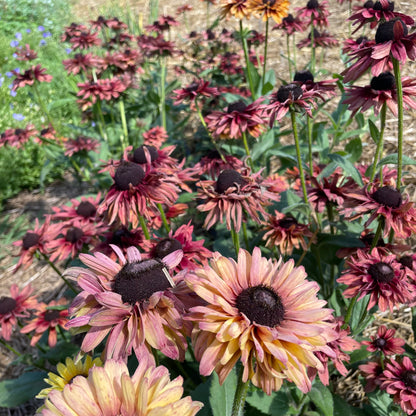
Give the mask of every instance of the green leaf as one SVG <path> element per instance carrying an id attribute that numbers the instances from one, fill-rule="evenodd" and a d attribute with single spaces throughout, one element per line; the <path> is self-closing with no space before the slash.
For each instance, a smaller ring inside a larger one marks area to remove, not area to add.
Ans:
<path id="1" fill-rule="evenodd" d="M 265 155 L 268 149 L 270 149 L 274 144 L 274 133 L 273 129 L 270 129 L 265 135 L 261 137 L 259 142 L 255 143 L 252 148 L 251 155 L 252 159 L 255 161 Z"/>
<path id="2" fill-rule="evenodd" d="M 190 393 L 190 397 L 191 396 L 193 401 L 199 401 L 203 403 L 204 403 L 204 407 L 198 412 L 198 416 L 211 416 L 212 412 L 211 407 L 209 401 L 209 392 L 211 383 L 211 379 L 207 379 L 209 380 L 204 383 L 200 384 L 197 388 Z"/>
<path id="3" fill-rule="evenodd" d="M 246 400 L 249 404 L 257 409 L 262 412 L 269 415 L 282 415 L 286 414 L 289 407 L 287 395 L 283 391 L 274 392 L 269 396 L 260 390 L 256 390 L 248 396 Z"/>
<path id="4" fill-rule="evenodd" d="M 398 161 L 398 155 L 397 153 L 393 153 L 383 158 L 378 164 L 378 166 L 380 166 L 388 164 L 393 164 L 397 165 Z M 403 165 L 416 165 L 416 160 L 413 159 L 403 154 L 402 159 Z"/>
<path id="5" fill-rule="evenodd" d="M 380 133 L 377 127 L 372 120 L 368 120 L 368 121 L 370 132 L 371 137 L 376 144 L 378 144 L 380 137 Z"/>
<path id="6" fill-rule="evenodd" d="M 361 175 L 358 170 L 353 164 L 350 160 L 337 154 L 331 154 L 327 156 L 340 167 L 342 168 L 347 175 L 353 178 L 355 182 L 361 186 L 363 186 L 362 178 Z"/>
<path id="7" fill-rule="evenodd" d="M 7 380 L 0 382 L 0 407 L 16 407 L 24 403 L 38 394 L 40 390 L 47 387 L 43 380 L 47 376 L 46 372 L 35 371 L 22 374 L 21 376 L 16 379 L 11 380 Z"/>
<path id="8" fill-rule="evenodd" d="M 237 382 L 237 376 L 234 368 L 228 376 L 221 387 L 217 374 L 214 371 L 210 388 L 210 393 L 209 400 L 212 410 L 212 416 L 229 416 L 231 415 L 234 398 L 236 390 Z"/>
<path id="9" fill-rule="evenodd" d="M 319 381 L 315 381 L 314 385 L 312 386 L 311 390 L 308 395 L 317 408 L 321 410 L 324 416 L 334 416 L 334 407 L 332 395 L 329 389 L 321 383 Z"/>
<path id="10" fill-rule="evenodd" d="M 348 152 L 349 156 L 349 160 L 354 163 L 358 161 L 360 158 L 362 154 L 362 143 L 360 138 L 356 138 L 352 140 L 345 146 L 345 150 Z"/>
<path id="11" fill-rule="evenodd" d="M 334 416 L 365 416 L 365 415 L 364 411 L 358 408 L 354 407 L 350 405 L 343 399 L 339 396 L 334 394 L 333 398 L 334 402 Z"/>

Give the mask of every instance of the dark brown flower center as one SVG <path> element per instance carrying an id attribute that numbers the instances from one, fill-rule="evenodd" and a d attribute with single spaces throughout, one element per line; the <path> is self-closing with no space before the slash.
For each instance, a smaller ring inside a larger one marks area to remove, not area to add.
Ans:
<path id="1" fill-rule="evenodd" d="M 271 7 L 275 5 L 276 1 L 277 0 L 263 0 L 263 4 L 266 5 L 270 6 Z"/>
<path id="2" fill-rule="evenodd" d="M 288 216 L 286 216 L 286 217 L 278 221 L 279 226 L 283 228 L 288 229 L 293 225 L 297 225 L 298 223 L 296 219 L 292 217 Z"/>
<path id="3" fill-rule="evenodd" d="M 407 267 L 411 270 L 413 270 L 413 257 L 411 256 L 405 255 L 407 256 L 403 256 L 398 260 L 400 264 L 404 265 L 403 266 Z"/>
<path id="4" fill-rule="evenodd" d="M 289 99 L 293 101 L 297 100 L 301 97 L 303 93 L 302 89 L 299 85 L 295 84 L 289 84 L 287 85 L 282 85 L 279 89 L 277 93 L 277 100 L 282 103 L 283 103 Z"/>
<path id="5" fill-rule="evenodd" d="M 144 148 L 145 148 L 149 151 L 151 159 L 151 163 L 152 162 L 158 159 L 159 155 L 156 148 L 154 146 L 148 145 L 143 145 L 134 150 L 133 159 L 135 163 L 137 163 L 142 164 L 147 163 L 146 156 Z"/>
<path id="6" fill-rule="evenodd" d="M 185 91 L 190 92 L 196 92 L 199 86 L 199 83 L 195 82 L 192 82 L 190 85 L 185 88 Z"/>
<path id="7" fill-rule="evenodd" d="M 119 190 L 124 191 L 129 189 L 129 185 L 136 186 L 142 181 L 145 176 L 145 173 L 142 168 L 138 164 L 130 162 L 123 162 L 117 169 L 115 173 L 114 179 L 116 187 Z"/>
<path id="8" fill-rule="evenodd" d="M 291 14 L 287 14 L 289 15 L 284 18 L 283 17 L 283 22 L 290 24 L 294 23 L 295 19 L 293 15 Z"/>
<path id="9" fill-rule="evenodd" d="M 80 228 L 76 227 L 72 227 L 68 229 L 65 236 L 65 240 L 71 243 L 75 243 L 81 239 L 84 234 L 84 233 Z"/>
<path id="10" fill-rule="evenodd" d="M 372 89 L 380 91 L 386 91 L 391 90 L 396 87 L 395 86 L 395 79 L 394 75 L 387 71 L 382 73 L 378 76 L 373 77 L 371 80 L 370 84 Z"/>
<path id="11" fill-rule="evenodd" d="M 4 315 L 14 310 L 17 304 L 15 299 L 8 297 L 4 296 L 0 298 L 0 315 Z"/>
<path id="12" fill-rule="evenodd" d="M 319 38 L 321 36 L 320 32 L 316 29 L 314 27 L 313 31 L 314 39 Z M 309 32 L 308 39 L 311 40 L 312 36 L 312 31 L 310 34 Z"/>
<path id="13" fill-rule="evenodd" d="M 79 205 L 76 210 L 76 213 L 84 218 L 89 218 L 95 216 L 96 212 L 96 207 L 91 202 L 87 201 L 81 201 Z"/>
<path id="14" fill-rule="evenodd" d="M 379 25 L 376 32 L 375 39 L 376 43 L 378 44 L 390 41 L 394 39 L 395 39 L 394 32 L 394 28 L 396 24 L 401 24 L 403 28 L 404 33 L 402 33 L 406 36 L 408 34 L 408 30 L 406 24 L 400 19 L 395 19 L 379 24 Z"/>
<path id="15" fill-rule="evenodd" d="M 171 286 L 163 270 L 165 268 L 162 262 L 156 259 L 151 259 L 138 262 L 126 263 L 123 267 L 117 274 L 114 279 L 113 288 L 114 292 L 120 294 L 123 302 L 133 305 L 137 302 L 142 302 L 148 300 L 155 292 L 167 290 Z"/>
<path id="16" fill-rule="evenodd" d="M 271 327 L 274 327 L 280 324 L 284 318 L 285 310 L 280 297 L 272 288 L 262 285 L 250 287 L 242 291 L 237 297 L 236 302 L 236 306 L 240 313 L 244 313 L 252 324 L 254 322 L 260 325 Z"/>
<path id="17" fill-rule="evenodd" d="M 360 237 L 360 239 L 364 244 L 366 247 L 370 247 L 375 237 L 375 234 L 373 233 L 369 233 L 365 235 Z M 376 244 L 376 247 L 384 247 L 385 245 L 384 241 L 381 236 Z"/>
<path id="18" fill-rule="evenodd" d="M 40 235 L 36 233 L 32 232 L 27 232 L 23 238 L 22 240 L 23 244 L 23 249 L 27 250 L 28 249 L 38 244 L 40 237 Z"/>
<path id="19" fill-rule="evenodd" d="M 372 199 L 381 204 L 387 207 L 394 208 L 399 208 L 402 203 L 402 197 L 400 192 L 393 188 L 389 186 L 384 186 L 379 189 L 372 194 L 371 195 Z"/>
<path id="20" fill-rule="evenodd" d="M 50 322 L 54 320 L 59 319 L 60 315 L 60 311 L 58 310 L 48 310 L 44 315 L 44 320 L 47 320 L 45 321 Z"/>
<path id="21" fill-rule="evenodd" d="M 384 262 L 378 262 L 380 263 L 373 264 L 369 267 L 368 272 L 373 279 L 380 283 L 387 283 L 391 282 L 394 278 L 395 276 L 393 268 L 391 266 Z"/>
<path id="22" fill-rule="evenodd" d="M 19 128 L 17 128 L 14 133 L 16 134 L 14 135 L 20 135 L 24 133 L 24 130 Z"/>
<path id="23" fill-rule="evenodd" d="M 412 370 L 407 370 L 403 372 L 401 378 L 404 384 L 408 387 L 412 389 L 416 389 L 416 371 Z"/>
<path id="24" fill-rule="evenodd" d="M 314 81 L 314 77 L 312 73 L 308 70 L 301 70 L 303 71 L 298 71 L 296 72 L 294 77 L 294 81 L 301 82 L 302 84 L 307 82 L 308 81 Z"/>
<path id="25" fill-rule="evenodd" d="M 231 187 L 236 187 L 236 185 L 243 186 L 245 183 L 245 181 L 241 175 L 236 171 L 231 169 L 227 169 L 222 171 L 218 177 L 216 184 L 216 191 L 219 193 L 223 193 Z"/>
<path id="26" fill-rule="evenodd" d="M 368 8 L 373 8 L 374 4 L 375 3 L 371 0 L 369 0 L 365 2 L 363 6 L 363 8 L 370 9 Z"/>
<path id="27" fill-rule="evenodd" d="M 373 343 L 374 347 L 381 350 L 385 347 L 387 343 L 385 339 L 383 338 L 378 338 L 373 341 Z"/>
<path id="28" fill-rule="evenodd" d="M 369 39 L 365 36 L 361 36 L 357 38 L 356 41 L 357 44 L 361 44 L 367 42 L 368 40 Z"/>
<path id="29" fill-rule="evenodd" d="M 380 1 L 376 1 L 374 4 L 373 9 L 379 11 L 383 10 L 386 11 L 394 11 L 394 6 L 395 6 L 394 2 L 390 2 L 389 0 L 387 7 L 383 7 L 382 3 Z"/>
<path id="30" fill-rule="evenodd" d="M 161 240 L 156 246 L 154 250 L 155 257 L 162 259 L 162 258 L 175 251 L 178 250 L 182 249 L 182 245 L 177 239 L 171 238 L 166 238 L 162 240 Z"/>
<path id="31" fill-rule="evenodd" d="M 226 112 L 229 114 L 233 112 L 233 111 L 242 112 L 246 109 L 247 105 L 241 100 L 238 101 L 230 104 L 229 105 Z"/>
<path id="32" fill-rule="evenodd" d="M 317 0 L 309 0 L 306 6 L 307 9 L 311 10 L 319 8 L 319 4 Z"/>

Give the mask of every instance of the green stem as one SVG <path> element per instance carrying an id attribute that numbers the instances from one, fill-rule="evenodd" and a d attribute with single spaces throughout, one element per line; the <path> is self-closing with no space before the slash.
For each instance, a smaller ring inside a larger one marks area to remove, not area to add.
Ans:
<path id="1" fill-rule="evenodd" d="M 316 55 L 314 37 L 314 30 L 313 17 L 311 17 L 311 40 L 310 38 L 311 44 L 311 72 L 313 76 L 315 73 L 315 67 Z"/>
<path id="2" fill-rule="evenodd" d="M 37 83 L 35 81 L 32 86 L 34 92 L 36 96 L 38 102 L 44 114 L 48 121 L 56 132 L 58 132 L 58 131 L 53 121 L 53 120 L 48 111 L 46 105 L 43 100 L 41 96 L 37 87 Z"/>
<path id="3" fill-rule="evenodd" d="M 293 58 L 294 70 L 296 73 L 296 69 L 297 65 L 296 62 L 297 58 L 296 53 L 297 48 L 296 47 L 295 34 L 293 34 L 292 38 L 293 54 Z"/>
<path id="4" fill-rule="evenodd" d="M 162 122 L 162 126 L 166 131 L 166 107 L 165 103 L 166 99 L 166 89 L 165 91 L 166 84 L 165 86 L 166 78 L 166 58 L 162 58 L 161 62 L 161 66 L 160 87 L 160 97 L 161 107 L 160 109 Z"/>
<path id="5" fill-rule="evenodd" d="M 288 61 L 289 77 L 291 81 L 292 79 L 292 68 L 291 55 L 289 39 L 289 35 L 286 35 L 286 42 Z"/>
<path id="6" fill-rule="evenodd" d="M 333 225 L 334 220 L 333 207 L 332 203 L 330 202 L 329 202 L 326 204 L 328 219 L 330 227 L 330 231 L 333 236 L 335 233 L 335 229 Z"/>
<path id="7" fill-rule="evenodd" d="M 167 220 L 162 204 L 158 203 L 157 202 L 157 206 L 161 216 L 162 222 L 167 233 L 171 232 L 170 231 L 170 227 Z"/>
<path id="8" fill-rule="evenodd" d="M 300 150 L 299 140 L 297 127 L 296 120 L 296 116 L 295 111 L 291 105 L 290 107 L 290 111 L 292 124 L 292 128 L 295 141 L 296 151 L 299 171 L 303 194 L 304 198 L 304 202 L 308 204 L 308 199 L 304 174 Z"/>
<path id="9" fill-rule="evenodd" d="M 48 264 L 60 277 L 69 288 L 76 294 L 78 294 L 78 292 L 72 284 L 65 278 L 57 267 L 51 262 L 46 254 L 42 253 L 41 254 L 44 259 Z"/>
<path id="10" fill-rule="evenodd" d="M 106 142 L 108 141 L 107 132 L 106 134 L 105 127 L 105 121 L 104 116 L 102 111 L 101 102 L 100 100 L 97 100 L 96 104 L 98 105 L 96 107 L 98 111 L 99 120 L 100 119 L 97 124 L 101 135 Z"/>
<path id="11" fill-rule="evenodd" d="M 264 85 L 266 71 L 267 55 L 268 41 L 269 23 L 269 19 L 266 20 L 265 35 L 264 54 L 263 68 L 262 77 L 262 89 Z"/>
<path id="12" fill-rule="evenodd" d="M 62 337 L 65 342 L 68 342 L 68 340 L 67 336 L 60 325 L 57 325 L 59 333 L 60 333 Z"/>
<path id="13" fill-rule="evenodd" d="M 347 310 L 345 317 L 344 323 L 342 327 L 343 329 L 347 328 L 351 319 L 352 314 L 353 310 L 358 298 L 359 294 L 358 294 L 352 298 Z"/>
<path id="14" fill-rule="evenodd" d="M 237 258 L 238 256 L 239 250 L 240 248 L 239 235 L 232 226 L 231 230 L 230 230 L 233 243 L 235 250 Z"/>
<path id="15" fill-rule="evenodd" d="M 139 214 L 138 216 L 140 224 L 146 240 L 150 240 L 150 236 L 145 220 L 143 216 Z"/>
<path id="16" fill-rule="evenodd" d="M 247 232 L 247 227 L 245 222 L 243 220 L 242 225 L 244 241 L 246 249 L 247 250 L 249 250 L 249 244 Z"/>
<path id="17" fill-rule="evenodd" d="M 379 139 L 377 145 L 371 172 L 370 179 L 370 186 L 373 181 L 375 177 L 377 165 L 382 156 L 383 146 L 383 140 L 385 128 L 386 120 L 386 113 L 387 107 L 386 102 L 384 102 L 380 113 L 380 132 Z M 382 170 L 382 166 L 380 169 Z"/>
<path id="18" fill-rule="evenodd" d="M 381 238 L 384 227 L 384 221 L 382 217 L 380 216 L 378 220 L 378 226 L 374 237 L 371 244 L 370 253 L 371 253 L 373 249 L 377 246 L 377 244 L 380 239 Z"/>
<path id="19" fill-rule="evenodd" d="M 238 383 L 236 389 L 232 410 L 231 416 L 244 416 L 244 408 L 248 389 L 250 381 L 248 380 L 245 382 L 242 380 L 244 368 L 242 365 L 238 377 Z"/>
<path id="20" fill-rule="evenodd" d="M 242 137 L 244 145 L 245 150 L 248 157 L 248 163 L 250 166 L 253 172 L 254 172 L 254 168 L 252 159 L 250 154 L 250 150 L 248 144 L 246 133 L 245 131 L 242 131 Z"/>
<path id="21" fill-rule="evenodd" d="M 393 63 L 394 73 L 396 85 L 397 94 L 398 114 L 398 152 L 397 175 L 397 179 L 396 188 L 400 191 L 402 176 L 402 171 L 403 139 L 403 91 L 402 87 L 400 67 L 400 63 L 397 59 L 393 58 Z"/>
<path id="22" fill-rule="evenodd" d="M 313 140 L 312 133 L 312 119 L 309 117 L 307 117 L 307 126 L 308 146 L 308 152 L 309 170 L 309 174 L 312 179 L 313 176 L 313 163 L 312 144 Z"/>
<path id="23" fill-rule="evenodd" d="M 124 150 L 126 146 L 125 145 L 124 140 L 127 140 L 127 143 L 130 144 L 129 142 L 129 138 L 127 125 L 125 111 L 124 103 L 123 99 L 120 99 L 119 104 L 120 115 L 122 123 L 123 133 L 122 145 Z"/>
<path id="24" fill-rule="evenodd" d="M 249 59 L 247 41 L 245 36 L 243 32 L 243 24 L 241 18 L 240 21 L 240 35 L 244 52 L 245 59 L 246 65 L 246 69 L 249 85 L 249 86 L 253 100 L 255 100 L 256 96 L 254 88 L 254 84 L 251 76 L 251 72 L 249 69 L 250 63 Z"/>
<path id="25" fill-rule="evenodd" d="M 195 102 L 195 106 L 197 110 L 197 112 L 201 122 L 205 129 L 212 143 L 219 154 L 223 162 L 227 163 L 225 158 L 220 149 L 216 143 L 211 133 L 210 132 L 204 119 L 198 104 L 198 102 Z"/>
<path id="26" fill-rule="evenodd" d="M 17 356 L 19 357 L 23 355 L 16 350 L 14 348 L 1 338 L 0 339 L 0 343 L 6 347 L 6 348 L 12 352 Z"/>

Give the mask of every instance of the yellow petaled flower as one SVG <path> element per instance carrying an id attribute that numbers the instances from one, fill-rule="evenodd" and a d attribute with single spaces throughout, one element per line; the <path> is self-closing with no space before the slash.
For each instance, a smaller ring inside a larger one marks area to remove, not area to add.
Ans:
<path id="1" fill-rule="evenodd" d="M 221 0 L 221 18 L 228 18 L 233 16 L 239 19 L 248 18 L 250 17 L 250 12 L 248 8 L 248 0 Z"/>
<path id="2" fill-rule="evenodd" d="M 80 375 L 87 377 L 89 373 L 89 369 L 95 366 L 103 366 L 102 361 L 98 358 L 93 360 L 90 355 L 86 355 L 84 363 L 82 360 L 75 361 L 68 357 L 65 359 L 65 364 L 61 363 L 57 363 L 57 371 L 59 375 L 55 374 L 51 372 L 48 373 L 48 379 L 44 379 L 45 382 L 51 386 L 51 387 L 43 389 L 35 398 L 46 398 L 50 391 L 55 390 L 62 391 L 66 385 L 72 381 L 76 376 Z"/>
<path id="3" fill-rule="evenodd" d="M 288 16 L 289 12 L 290 0 L 247 0 L 248 4 L 247 5 L 248 10 L 255 15 L 262 16 L 263 21 L 267 21 L 271 17 L 278 24 L 280 24 L 284 18 Z"/>
<path id="4" fill-rule="evenodd" d="M 314 353 L 322 351 L 334 358 L 335 354 L 327 344 L 337 337 L 331 322 L 332 310 L 323 307 L 327 302 L 318 299 L 317 294 L 319 287 L 317 283 L 308 281 L 303 267 L 294 267 L 294 260 L 285 263 L 268 260 L 262 257 L 260 249 L 256 247 L 252 255 L 244 250 L 239 250 L 238 261 L 215 254 L 209 266 L 190 272 L 185 279 L 189 287 L 193 290 L 205 301 L 207 305 L 192 307 L 187 318 L 196 325 L 192 335 L 195 355 L 200 362 L 200 374 L 207 376 L 216 371 L 222 384 L 239 359 L 244 366 L 243 381 L 250 380 L 268 394 L 279 389 L 284 378 L 293 382 L 305 393 L 311 389 L 311 381 L 307 371 L 308 367 L 323 369 L 322 364 Z"/>
<path id="5" fill-rule="evenodd" d="M 197 402 L 193 402 L 190 396 L 182 398 L 183 390 L 182 384 L 184 380 L 180 376 L 171 381 L 168 370 L 164 366 L 155 367 L 145 355 L 141 360 L 136 372 L 130 377 L 127 366 L 124 362 L 111 359 L 106 361 L 103 367 L 92 367 L 87 378 L 79 376 L 74 379 L 71 384 L 67 384 L 62 391 L 52 390 L 46 398 L 44 407 L 38 410 L 37 415 L 49 416 L 62 415 L 80 416 L 93 415 L 153 416 L 171 415 L 176 416 L 194 416 L 204 404 Z"/>

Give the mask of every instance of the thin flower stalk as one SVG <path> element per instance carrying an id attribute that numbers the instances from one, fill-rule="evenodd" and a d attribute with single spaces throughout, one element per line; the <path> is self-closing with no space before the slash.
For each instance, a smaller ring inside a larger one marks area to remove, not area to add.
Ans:
<path id="1" fill-rule="evenodd" d="M 385 101 L 382 107 L 380 114 L 380 132 L 378 140 L 372 168 L 370 178 L 370 184 L 372 183 L 375 177 L 378 162 L 382 159 L 383 146 L 383 142 L 386 120 L 386 114 L 387 106 Z M 382 165 L 380 168 L 380 180 L 382 184 Z"/>
<path id="2" fill-rule="evenodd" d="M 150 234 L 147 227 L 146 222 L 143 216 L 139 214 L 138 219 L 146 240 L 150 240 Z"/>
<path id="3" fill-rule="evenodd" d="M 250 62 L 248 52 L 247 40 L 243 30 L 243 24 L 241 18 L 240 21 L 240 36 L 242 43 L 245 58 L 246 66 L 246 70 L 249 84 L 249 88 L 253 99 L 255 100 L 256 98 L 256 94 L 254 88 L 253 79 L 252 81 L 251 73 L 249 69 Z"/>
<path id="4" fill-rule="evenodd" d="M 166 97 L 166 89 L 165 91 L 166 85 L 165 86 L 166 80 L 166 59 L 162 57 L 161 61 L 161 65 L 160 86 L 160 103 L 161 107 L 160 110 L 162 127 L 166 130 L 166 103 L 165 105 Z"/>
<path id="5" fill-rule="evenodd" d="M 170 227 L 167 221 L 167 220 L 162 204 L 158 203 L 157 202 L 157 206 L 160 213 L 163 225 L 167 233 L 171 232 L 170 231 Z"/>
<path id="6" fill-rule="evenodd" d="M 20 353 L 15 349 L 8 343 L 1 338 L 0 339 L 0 343 L 10 351 L 18 357 L 20 357 L 23 355 Z"/>
<path id="7" fill-rule="evenodd" d="M 242 379 L 244 368 L 243 365 L 239 372 L 238 379 L 238 383 L 236 389 L 232 410 L 231 416 L 244 416 L 244 408 L 247 394 L 250 382 L 250 379 L 243 383 Z"/>
<path id="8" fill-rule="evenodd" d="M 123 133 L 122 140 L 122 144 L 123 150 L 127 147 L 126 144 L 126 140 L 128 145 L 129 143 L 129 137 L 127 125 L 125 112 L 124 101 L 120 98 L 119 105 L 120 114 L 122 125 Z"/>
<path id="9" fill-rule="evenodd" d="M 248 159 L 248 163 L 250 166 L 253 172 L 254 172 L 254 168 L 253 163 L 251 156 L 250 151 L 248 144 L 246 133 L 245 131 L 242 131 L 242 137 L 244 146 Z"/>
<path id="10" fill-rule="evenodd" d="M 267 19 L 265 23 L 265 33 L 264 52 L 263 70 L 262 77 L 262 88 L 264 87 L 266 71 L 267 57 L 268 45 L 268 41 L 269 23 L 269 19 Z"/>
<path id="11" fill-rule="evenodd" d="M 397 173 L 397 179 L 396 186 L 399 191 L 400 189 L 402 177 L 402 166 L 403 144 L 403 93 L 400 67 L 400 63 L 397 59 L 393 58 L 393 62 L 394 74 L 396 82 L 397 93 L 398 115 L 398 150 Z"/>
<path id="12" fill-rule="evenodd" d="M 289 78 L 292 79 L 292 68 L 291 51 L 289 39 L 289 35 L 287 33 L 286 38 L 287 55 L 289 74 Z"/>
<path id="13" fill-rule="evenodd" d="M 55 265 L 54 263 L 50 261 L 47 255 L 43 253 L 41 253 L 41 254 L 44 259 L 48 264 L 59 276 L 70 289 L 76 294 L 78 294 L 78 292 L 75 288 L 63 275 Z"/>
<path id="14" fill-rule="evenodd" d="M 307 117 L 307 126 L 308 146 L 308 154 L 309 170 L 309 174 L 312 179 L 313 176 L 313 166 L 312 147 L 312 139 L 313 141 L 312 132 L 312 119 L 309 117 Z"/>
<path id="15" fill-rule="evenodd" d="M 40 93 L 35 82 L 35 83 L 33 83 L 32 87 L 36 97 L 39 105 L 41 107 L 42 111 L 50 124 L 56 132 L 58 130 L 55 125 L 53 119 L 50 115 Z"/>
<path id="16" fill-rule="evenodd" d="M 231 231 L 230 229 L 232 239 L 237 257 L 240 249 L 239 234 L 232 226 Z"/>
<path id="17" fill-rule="evenodd" d="M 304 198 L 304 202 L 308 204 L 308 199 L 305 179 L 300 150 L 299 140 L 296 120 L 296 116 L 294 108 L 290 105 L 290 110 L 292 126 L 293 133 L 295 141 L 296 150 L 298 165 L 299 172 L 301 183 Z"/>
<path id="18" fill-rule="evenodd" d="M 311 31 L 310 33 L 311 37 L 310 41 L 311 43 L 311 64 L 310 62 L 311 72 L 314 76 L 315 74 L 316 55 L 315 46 L 315 30 L 313 22 L 313 15 L 311 18 L 311 25 L 310 23 Z"/>

